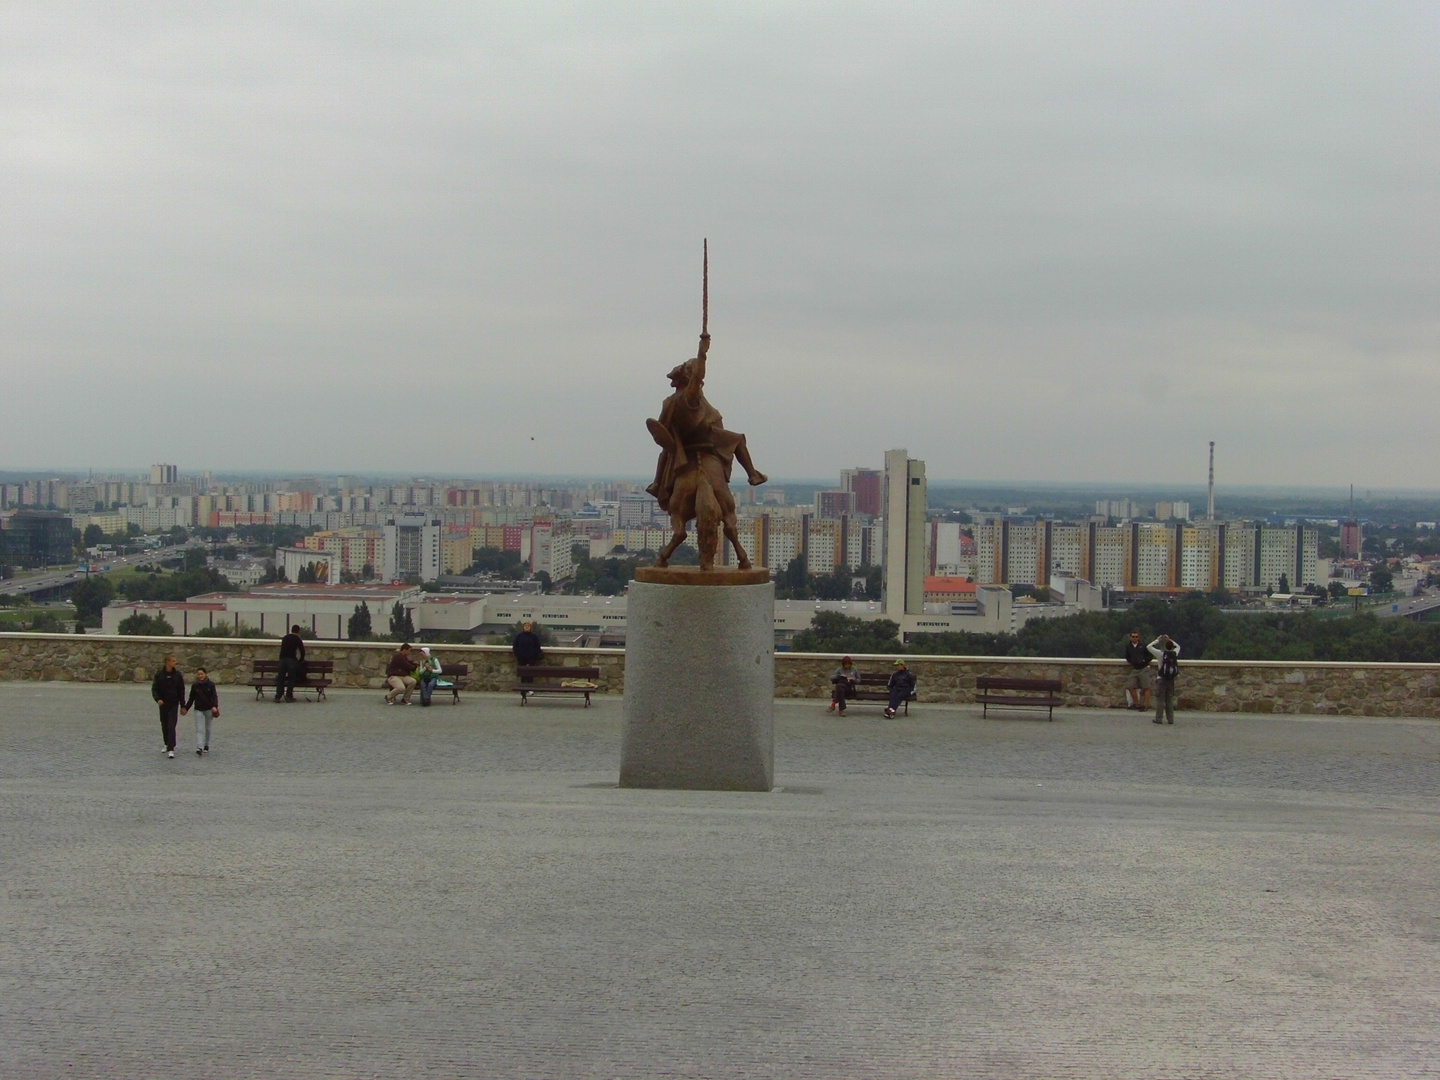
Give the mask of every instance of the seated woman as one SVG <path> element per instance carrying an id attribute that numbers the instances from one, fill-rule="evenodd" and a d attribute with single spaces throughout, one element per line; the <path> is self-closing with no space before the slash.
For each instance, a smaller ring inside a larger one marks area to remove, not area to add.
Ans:
<path id="1" fill-rule="evenodd" d="M 828 711 L 838 711 L 839 716 L 845 715 L 847 698 L 853 696 L 857 683 L 857 674 L 851 657 L 846 656 L 841 659 L 840 665 L 831 676 L 832 688 L 831 702 Z"/>

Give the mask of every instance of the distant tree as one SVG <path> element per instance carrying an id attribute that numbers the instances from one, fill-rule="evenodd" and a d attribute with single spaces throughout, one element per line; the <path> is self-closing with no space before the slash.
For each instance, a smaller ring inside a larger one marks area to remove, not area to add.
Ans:
<path id="1" fill-rule="evenodd" d="M 586 557 L 578 562 L 572 578 L 564 584 L 564 591 L 570 595 L 595 594 L 609 596 L 618 595 L 624 592 L 637 567 L 650 561 L 639 556 L 622 554 L 617 556 L 593 559 Z"/>
<path id="2" fill-rule="evenodd" d="M 669 561 L 671 565 L 698 565 L 699 557 L 698 549 L 685 543 L 673 553 Z"/>
<path id="3" fill-rule="evenodd" d="M 369 581 L 375 577 L 375 570 L 372 564 L 367 563 L 362 566 L 361 577 L 361 581 Z"/>
<path id="4" fill-rule="evenodd" d="M 318 582 L 317 573 L 317 567 L 314 562 L 310 562 L 301 567 L 297 574 L 297 583 L 302 584 L 314 584 Z"/>
<path id="5" fill-rule="evenodd" d="M 1289 593 L 1291 592 L 1289 582 L 1288 575 L 1284 573 L 1280 575 L 1278 591 L 1283 594 Z"/>
<path id="6" fill-rule="evenodd" d="M 552 587 L 552 580 L 550 574 L 545 571 L 538 571 L 534 576 L 540 585 L 540 591 L 542 594 L 549 593 Z"/>
<path id="7" fill-rule="evenodd" d="M 831 573 L 822 575 L 810 575 L 808 584 L 812 593 L 818 600 L 847 600 L 851 598 L 852 590 L 852 574 L 847 566 L 842 565 L 835 568 Z"/>
<path id="8" fill-rule="evenodd" d="M 974 656 L 998 656 L 1011 655 L 1016 644 L 1016 635 L 1005 633 L 948 632 L 933 634 L 911 634 L 908 651 L 919 654 Z"/>
<path id="9" fill-rule="evenodd" d="M 861 566 L 859 573 L 865 577 L 866 581 L 864 595 L 866 599 L 876 601 L 880 600 L 882 596 L 883 572 L 881 566 Z"/>
<path id="10" fill-rule="evenodd" d="M 118 632 L 124 635 L 151 636 L 173 636 L 173 629 L 167 620 L 160 616 L 154 616 L 137 612 L 125 618 L 119 623 Z"/>
<path id="11" fill-rule="evenodd" d="M 521 562 L 519 551 L 503 550 L 491 547 L 475 549 L 472 553 L 472 564 L 466 569 L 465 574 L 489 574 L 505 580 L 522 580 L 528 575 L 528 569 Z"/>
<path id="12" fill-rule="evenodd" d="M 811 626 L 797 633 L 791 643 L 792 650 L 798 652 L 859 653 L 893 653 L 905 651 L 899 640 L 899 625 L 891 620 L 867 620 L 832 612 L 818 612 L 813 616 Z"/>
<path id="13" fill-rule="evenodd" d="M 362 641 L 370 639 L 373 632 L 371 615 L 367 603 L 363 602 L 355 606 L 354 612 L 347 621 L 347 631 L 349 639 Z"/>
<path id="14" fill-rule="evenodd" d="M 42 609 L 35 612 L 28 622 L 27 630 L 36 633 L 61 633 L 65 631 L 59 616 L 53 611 Z"/>
<path id="15" fill-rule="evenodd" d="M 210 638 L 228 638 L 232 637 L 232 630 L 230 624 L 222 622 L 213 626 L 200 629 L 195 632 L 194 636 Z"/>
<path id="16" fill-rule="evenodd" d="M 1371 571 L 1369 578 L 1372 589 L 1376 592 L 1383 593 L 1391 590 L 1393 583 L 1393 573 L 1383 565 L 1376 565 Z"/>
<path id="17" fill-rule="evenodd" d="M 115 596 L 115 587 L 110 578 L 104 575 L 95 575 L 83 579 L 74 586 L 71 595 L 71 601 L 76 610 L 77 621 L 85 625 L 99 625 L 102 610 Z"/>
<path id="18" fill-rule="evenodd" d="M 184 570 L 189 571 L 203 568 L 206 564 L 206 555 L 203 549 L 193 548 L 186 550 L 184 557 Z"/>
<path id="19" fill-rule="evenodd" d="M 391 639 L 397 641 L 404 641 L 412 639 L 415 635 L 412 617 L 409 611 L 397 600 L 393 606 L 389 622 Z"/>
<path id="20" fill-rule="evenodd" d="M 777 599 L 803 600 L 814 598 L 810 589 L 803 558 L 796 557 L 789 562 L 785 569 L 775 574 L 775 594 Z"/>
<path id="21" fill-rule="evenodd" d="M 96 524 L 89 524 L 84 529 L 81 542 L 83 547 L 88 548 L 97 546 L 105 541 L 105 534 L 102 528 Z"/>
<path id="22" fill-rule="evenodd" d="M 141 535 L 141 527 L 136 523 L 131 522 L 126 524 L 125 531 L 125 535 L 128 537 L 135 537 Z"/>

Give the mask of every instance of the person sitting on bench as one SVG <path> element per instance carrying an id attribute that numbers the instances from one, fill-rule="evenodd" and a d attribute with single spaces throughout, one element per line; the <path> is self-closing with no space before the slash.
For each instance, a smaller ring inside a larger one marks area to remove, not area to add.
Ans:
<path id="1" fill-rule="evenodd" d="M 898 659 L 894 661 L 894 669 L 887 684 L 889 695 L 889 703 L 883 714 L 888 718 L 893 718 L 901 704 L 914 695 L 916 684 L 916 676 L 911 673 L 903 660 Z"/>

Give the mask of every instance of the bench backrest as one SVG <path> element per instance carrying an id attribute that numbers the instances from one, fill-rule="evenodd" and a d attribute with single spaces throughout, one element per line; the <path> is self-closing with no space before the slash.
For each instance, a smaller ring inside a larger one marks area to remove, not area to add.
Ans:
<path id="1" fill-rule="evenodd" d="M 976 680 L 976 689 L 982 690 L 1034 691 L 1059 692 L 1063 689 L 1059 679 L 1031 679 L 978 676 Z"/>
<path id="2" fill-rule="evenodd" d="M 887 686 L 891 673 L 860 673 L 857 678 L 857 685 L 864 686 Z"/>
<path id="3" fill-rule="evenodd" d="M 334 672 L 334 660 L 302 660 L 302 674 L 329 674 Z M 253 660 L 252 674 L 273 674 L 278 673 L 280 665 L 279 659 L 263 660 Z"/>
<path id="4" fill-rule="evenodd" d="M 578 678 L 583 679 L 597 679 L 600 675 L 600 669 L 596 667 L 519 666 L 517 670 L 518 676 L 524 678 L 539 678 L 562 679 Z"/>
<path id="5" fill-rule="evenodd" d="M 442 664 L 441 671 L 442 676 L 464 676 L 468 675 L 468 664 Z"/>

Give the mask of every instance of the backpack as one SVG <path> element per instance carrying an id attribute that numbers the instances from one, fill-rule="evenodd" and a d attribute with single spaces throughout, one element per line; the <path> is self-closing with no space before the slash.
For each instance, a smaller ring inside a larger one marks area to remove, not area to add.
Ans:
<path id="1" fill-rule="evenodd" d="M 1162 655 L 1159 664 L 1158 673 L 1159 679 L 1172 680 L 1178 676 L 1178 656 L 1174 650 L 1166 650 Z"/>

